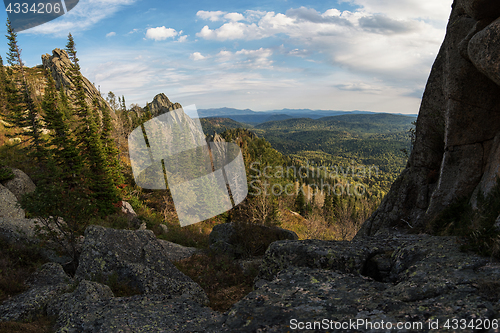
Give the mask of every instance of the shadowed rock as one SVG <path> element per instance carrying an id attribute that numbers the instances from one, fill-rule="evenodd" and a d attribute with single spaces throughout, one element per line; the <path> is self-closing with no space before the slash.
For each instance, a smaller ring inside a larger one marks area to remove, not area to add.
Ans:
<path id="1" fill-rule="evenodd" d="M 30 287 L 28 291 L 12 298 L 0 305 L 0 321 L 31 321 L 42 315 L 45 315 L 48 304 L 59 296 L 68 291 L 74 281 L 65 273 L 61 265 L 54 263 L 46 263 L 25 283 Z"/>
<path id="2" fill-rule="evenodd" d="M 163 294 L 173 297 L 183 295 L 203 304 L 208 303 L 208 298 L 202 289 L 188 277 L 178 270 L 169 260 L 167 251 L 150 230 L 139 231 L 117 230 L 96 226 L 89 226 L 85 232 L 85 238 L 75 278 L 81 280 L 101 281 L 106 282 L 112 275 L 116 275 L 119 281 L 129 281 L 130 286 L 139 289 L 142 294 Z"/>

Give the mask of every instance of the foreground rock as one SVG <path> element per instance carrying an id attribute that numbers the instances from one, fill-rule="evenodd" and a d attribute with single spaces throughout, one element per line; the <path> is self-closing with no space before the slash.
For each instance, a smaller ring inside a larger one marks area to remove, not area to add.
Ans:
<path id="1" fill-rule="evenodd" d="M 8 189 L 9 191 L 13 193 L 19 201 L 23 195 L 35 191 L 36 187 L 30 177 L 22 171 L 18 169 L 10 169 L 14 175 L 14 178 L 10 180 L 2 182 L 2 185 Z"/>
<path id="2" fill-rule="evenodd" d="M 83 280 L 73 293 L 62 296 L 48 308 L 48 314 L 57 317 L 56 328 L 58 332 L 90 333 L 123 332 L 217 332 L 216 328 L 220 327 L 223 316 L 189 299 L 181 298 L 172 298 L 166 295 L 140 295 L 129 297 L 114 297 L 109 287 L 98 283 Z"/>
<path id="3" fill-rule="evenodd" d="M 210 250 L 224 254 L 236 259 L 255 256 L 263 255 L 266 250 L 271 243 L 280 240 L 297 240 L 298 238 L 295 232 L 287 230 L 277 227 L 273 227 L 251 223 L 232 223 L 219 224 L 215 226 L 209 236 Z"/>
<path id="4" fill-rule="evenodd" d="M 361 320 L 379 324 L 383 321 L 392 323 L 403 322 L 422 323 L 422 332 L 429 332 L 429 323 L 439 321 L 441 332 L 449 331 L 442 327 L 448 319 L 466 319 L 468 323 L 473 319 L 500 319 L 500 288 L 497 279 L 500 269 L 500 264 L 476 255 L 460 252 L 457 238 L 451 237 L 416 236 L 392 236 L 388 238 L 368 238 L 361 242 L 283 241 L 273 243 L 266 253 L 256 289 L 233 307 L 229 312 L 222 331 L 229 332 L 283 332 L 294 328 L 294 323 L 318 321 L 325 319 L 340 322 Z M 335 329 L 332 325 L 328 330 L 340 332 L 376 332 L 368 326 Z M 324 328 L 307 332 L 325 332 Z M 400 328 L 399 332 L 411 332 Z"/>
<path id="5" fill-rule="evenodd" d="M 47 263 L 40 268 L 26 283 L 30 287 L 28 291 L 22 294 L 16 296 L 0 305 L 0 321 L 31 321 L 42 315 L 45 315 L 48 304 L 56 298 L 69 290 L 74 282 L 64 271 L 61 265 L 54 263 Z"/>
<path id="6" fill-rule="evenodd" d="M 158 240 L 160 244 L 165 250 L 165 254 L 170 261 L 177 261 L 188 258 L 195 254 L 200 252 L 200 250 L 196 248 L 183 246 L 179 244 L 163 240 Z"/>
<path id="7" fill-rule="evenodd" d="M 25 212 L 18 206 L 18 202 L 16 196 L 7 188 L 0 184 L 0 218 L 19 219 L 25 219 Z"/>
<path id="8" fill-rule="evenodd" d="M 192 299 L 201 304 L 208 303 L 208 298 L 202 289 L 188 277 L 178 270 L 169 260 L 167 250 L 156 238 L 152 231 L 146 230 L 140 231 L 118 230 L 95 226 L 89 226 L 85 232 L 85 239 L 80 257 L 78 266 L 75 276 L 76 280 L 88 280 L 100 282 L 106 282 L 113 278 L 119 281 L 127 281 L 129 286 L 137 289 L 144 294 L 163 294 L 171 297 L 182 296 Z"/>

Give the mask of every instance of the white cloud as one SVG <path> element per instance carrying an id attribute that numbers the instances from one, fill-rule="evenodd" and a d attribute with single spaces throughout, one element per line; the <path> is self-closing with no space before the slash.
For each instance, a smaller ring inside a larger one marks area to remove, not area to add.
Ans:
<path id="1" fill-rule="evenodd" d="M 190 59 L 191 59 L 195 61 L 202 60 L 206 58 L 207 57 L 203 56 L 200 52 L 195 52 L 190 55 Z"/>
<path id="2" fill-rule="evenodd" d="M 378 0 L 341 0 L 341 2 L 348 2 L 362 7 L 362 11 L 374 14 L 378 14 L 382 13 L 393 18 L 406 19 L 428 19 L 442 22 L 444 17 L 448 17 L 450 13 L 452 1 L 436 0 L 400 0 L 396 1 Z"/>
<path id="3" fill-rule="evenodd" d="M 245 18 L 242 14 L 238 13 L 229 13 L 224 15 L 224 18 L 231 21 L 240 21 L 245 19 Z"/>
<path id="4" fill-rule="evenodd" d="M 205 11 L 201 10 L 196 13 L 196 15 L 199 17 L 205 20 L 209 20 L 213 22 L 218 21 L 223 19 L 221 17 L 227 12 L 219 11 Z"/>
<path id="5" fill-rule="evenodd" d="M 382 14 L 373 10 L 382 10 L 386 0 L 373 0 L 379 6 L 367 5 L 353 12 L 347 11 L 341 12 L 333 7 L 321 13 L 311 8 L 302 7 L 288 10 L 285 14 L 272 12 L 243 12 L 242 16 L 246 15 L 247 19 L 223 23 L 217 28 L 204 27 L 196 36 L 209 40 L 225 41 L 244 40 L 253 40 L 279 36 L 287 38 L 290 44 L 300 46 L 303 51 L 290 51 L 287 55 L 305 56 L 309 54 L 322 55 L 331 65 L 366 75 L 374 75 L 384 81 L 404 81 L 409 84 L 426 79 L 431 65 L 444 35 L 444 29 L 440 28 L 441 22 L 445 22 L 450 9 L 445 14 L 443 5 L 418 5 L 415 13 L 411 11 L 414 0 L 401 0 L 397 6 L 398 10 L 388 10 Z M 351 0 L 360 5 L 371 3 L 367 0 Z M 408 12 L 403 17 L 393 16 L 404 9 Z M 438 23 L 423 18 L 436 18 L 442 18 Z M 440 9 L 441 16 L 437 16 L 431 11 Z M 424 4 L 430 2 L 418 0 Z M 249 17 L 256 22 L 250 22 Z"/>
<path id="6" fill-rule="evenodd" d="M 163 27 L 151 28 L 147 29 L 146 36 L 146 38 L 156 40 L 154 41 L 159 41 L 164 40 L 168 38 L 172 38 L 178 35 L 178 33 L 175 29 L 169 28 L 164 27 L 166 26 L 161 26 Z"/>
<path id="7" fill-rule="evenodd" d="M 242 69 L 240 68 L 255 69 L 272 68 L 273 61 L 270 59 L 274 52 L 270 49 L 261 47 L 260 49 L 254 50 L 241 49 L 241 50 L 234 52 L 226 50 L 222 50 L 215 56 L 216 60 L 220 63 L 225 63 L 223 68 L 228 69 Z"/>
<path id="8" fill-rule="evenodd" d="M 112 37 L 116 35 L 116 32 L 108 32 L 110 33 L 106 34 L 106 37 Z"/>
<path id="9" fill-rule="evenodd" d="M 73 33 L 86 30 L 106 18 L 111 16 L 120 10 L 123 6 L 130 5 L 138 0 L 80 0 L 77 6 L 66 14 L 60 17 L 55 20 L 22 32 L 20 33 L 41 34 L 52 34 L 56 36 L 67 36 L 69 32 Z"/>
<path id="10" fill-rule="evenodd" d="M 181 37 L 180 35 L 177 41 L 181 43 L 186 42 L 187 40 L 188 35 L 182 35 Z"/>

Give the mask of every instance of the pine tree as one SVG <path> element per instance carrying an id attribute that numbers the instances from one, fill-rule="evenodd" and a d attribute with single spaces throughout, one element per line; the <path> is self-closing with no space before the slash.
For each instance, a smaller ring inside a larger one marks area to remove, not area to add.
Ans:
<path id="1" fill-rule="evenodd" d="M 306 211 L 306 201 L 304 193 L 303 188 L 300 184 L 299 186 L 295 202 L 295 209 L 302 215 L 304 215 Z"/>
<path id="2" fill-rule="evenodd" d="M 64 93 L 58 93 L 50 71 L 47 76 L 47 85 L 42 103 L 42 108 L 45 114 L 44 121 L 47 127 L 50 131 L 50 139 L 47 146 L 51 153 L 50 155 L 54 165 L 58 167 L 60 171 L 58 178 L 66 182 L 70 188 L 78 187 L 81 182 L 80 175 L 83 168 L 83 160 L 77 149 L 77 145 L 68 126 L 69 120 L 64 112 L 68 109 L 67 100 Z"/>
<path id="3" fill-rule="evenodd" d="M 108 168 L 112 178 L 113 183 L 115 187 L 124 183 L 124 180 L 121 171 L 119 160 L 119 151 L 116 145 L 116 143 L 112 136 L 113 127 L 112 126 L 111 110 L 106 106 L 100 108 L 102 115 L 102 123 L 101 140 L 103 144 L 104 153 L 106 157 L 107 161 Z"/>
<path id="4" fill-rule="evenodd" d="M 78 144 L 83 154 L 88 170 L 87 178 L 89 187 L 95 197 L 98 201 L 99 209 L 102 214 L 110 213 L 114 211 L 113 203 L 119 201 L 117 191 L 113 184 L 111 172 L 108 165 L 95 116 L 85 100 L 85 92 L 83 84 L 83 78 L 81 74 L 73 37 L 69 34 L 66 49 L 73 64 L 70 75 L 75 86 L 74 99 L 75 114 L 80 120 L 81 124 L 77 134 Z"/>
<path id="5" fill-rule="evenodd" d="M 17 35 L 14 31 L 9 20 L 7 20 L 7 35 L 9 50 L 7 54 L 7 59 L 12 71 L 9 73 L 14 82 L 10 85 L 7 98 L 10 105 L 6 119 L 11 126 L 18 129 L 18 135 L 24 136 L 24 142 L 28 143 L 28 147 L 32 156 L 39 162 L 43 160 L 45 155 L 44 144 L 42 137 L 42 127 L 40 121 L 40 117 L 38 109 L 32 100 L 31 93 L 26 77 L 24 69 L 24 65 L 21 58 L 21 51 L 18 46 Z M 20 77 L 19 83 L 22 88 L 17 91 L 12 68 L 19 67 Z"/>

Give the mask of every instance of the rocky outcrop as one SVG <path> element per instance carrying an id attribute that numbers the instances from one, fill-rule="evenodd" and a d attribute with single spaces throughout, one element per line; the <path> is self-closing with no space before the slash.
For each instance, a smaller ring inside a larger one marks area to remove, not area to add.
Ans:
<path id="1" fill-rule="evenodd" d="M 1 183 L 5 187 L 16 196 L 17 200 L 21 199 L 22 195 L 33 192 L 37 188 L 31 179 L 31 178 L 22 171 L 18 169 L 12 168 L 11 170 L 14 175 L 14 178 Z"/>
<path id="2" fill-rule="evenodd" d="M 262 225 L 251 223 L 236 223 L 230 222 L 217 225 L 213 228 L 209 236 L 210 249 L 215 252 L 224 254 L 237 259 L 246 257 L 250 257 L 263 254 L 271 243 L 280 240 L 297 240 L 298 238 L 295 232 L 276 227 Z"/>
<path id="3" fill-rule="evenodd" d="M 31 288 L 26 292 L 16 296 L 0 305 L 0 321 L 15 321 L 32 320 L 41 314 L 55 317 L 57 332 L 115 332 L 122 331 L 139 332 L 143 331 L 154 332 L 217 332 L 222 323 L 223 316 L 203 305 L 209 301 L 203 290 L 187 276 L 182 273 L 169 261 L 169 257 L 185 257 L 186 249 L 175 249 L 173 254 L 168 253 L 174 246 L 170 243 L 157 240 L 151 231 L 117 230 L 94 226 L 89 226 L 85 233 L 85 239 L 77 270 L 74 279 L 67 276 L 61 265 L 54 263 L 45 264 L 26 284 Z M 124 297 L 116 297 L 106 283 L 112 285 L 113 281 L 135 289 L 140 295 Z"/>
<path id="4" fill-rule="evenodd" d="M 56 332 L 83 333 L 134 332 L 218 332 L 223 316 L 189 299 L 176 298 L 172 299 L 166 295 L 140 295 L 129 297 L 112 297 L 111 291 L 105 286 L 94 282 L 82 281 L 79 286 L 73 293 L 64 295 L 48 307 L 48 314 L 57 318 L 56 327 Z"/>
<path id="5" fill-rule="evenodd" d="M 223 316 L 189 299 L 172 299 L 165 295 L 141 295 L 130 297 L 111 297 L 109 287 L 93 282 L 82 281 L 79 286 L 73 293 L 64 295 L 48 307 L 48 314 L 57 317 L 56 332 L 85 333 L 130 332 L 218 332 Z"/>
<path id="6" fill-rule="evenodd" d="M 15 195 L 9 190 L 7 188 L 0 184 L 0 218 L 17 219 L 25 219 L 25 213 L 18 205 L 17 199 Z"/>
<path id="7" fill-rule="evenodd" d="M 26 175 L 22 170 L 11 168 L 13 178 L 0 183 L 0 219 L 21 220 L 25 218 L 25 212 L 19 206 L 18 202 L 24 194 L 30 193 L 36 189 L 35 185 L 28 175 Z"/>
<path id="8" fill-rule="evenodd" d="M 152 231 L 146 230 L 141 231 L 117 230 L 96 226 L 89 226 L 85 232 L 85 239 L 75 276 L 78 281 L 87 280 L 101 282 L 106 282 L 114 275 L 119 281 L 128 281 L 129 286 L 137 289 L 144 294 L 163 294 L 171 297 L 180 296 L 193 299 L 201 304 L 208 303 L 208 298 L 202 289 L 188 277 L 178 270 L 169 260 L 166 250 L 156 238 Z"/>
<path id="9" fill-rule="evenodd" d="M 165 94 L 161 93 L 157 95 L 156 95 L 151 103 L 148 103 L 149 108 L 151 113 L 153 117 L 155 117 L 164 113 L 178 109 L 183 107 L 178 103 L 172 103 Z"/>
<path id="10" fill-rule="evenodd" d="M 135 229 L 139 228 L 142 223 L 142 222 L 138 217 L 132 206 L 128 202 L 124 201 L 122 201 L 121 212 L 126 216 L 130 226 L 131 226 Z"/>
<path id="11" fill-rule="evenodd" d="M 158 241 L 165 251 L 164 252 L 169 261 L 179 261 L 188 258 L 197 253 L 201 251 L 196 248 L 183 246 L 179 244 L 159 239 Z"/>
<path id="12" fill-rule="evenodd" d="M 64 87 L 65 91 L 71 96 L 75 88 L 72 78 L 68 75 L 68 71 L 72 68 L 72 63 L 66 51 L 57 48 L 52 51 L 52 55 L 46 54 L 42 56 L 42 62 L 45 69 L 50 71 L 56 83 L 58 89 Z M 102 98 L 100 93 L 96 87 L 86 78 L 82 76 L 87 105 L 93 105 L 94 99 L 97 99 L 99 103 L 102 107 L 106 106 L 111 110 L 109 104 Z M 114 117 L 114 113 L 110 114 Z"/>
<path id="13" fill-rule="evenodd" d="M 74 281 L 65 273 L 61 265 L 54 263 L 46 263 L 25 283 L 29 286 L 29 290 L 6 301 L 0 305 L 0 321 L 30 321 L 36 319 L 38 316 L 46 314 L 48 304 L 54 300 L 58 296 L 69 291 Z"/>
<path id="14" fill-rule="evenodd" d="M 382 320 L 386 323 L 422 323 L 422 329 L 399 329 L 398 332 L 429 332 L 430 322 L 440 321 L 438 332 L 447 330 L 443 326 L 448 319 L 465 319 L 468 323 L 473 319 L 480 318 L 492 320 L 500 318 L 500 290 L 497 280 L 500 264 L 483 257 L 462 252 L 456 238 L 446 237 L 407 235 L 386 236 L 382 237 L 366 237 L 360 242 L 292 241 L 280 241 L 272 244 L 266 253 L 256 285 L 256 289 L 239 302 L 229 311 L 221 332 L 283 332 L 298 327 L 293 325 L 327 319 L 328 326 L 331 322 L 348 323 L 356 320 L 380 324 Z M 383 331 L 360 325 L 348 327 L 329 326 L 308 330 L 308 332 L 378 332 Z"/>
<path id="15" fill-rule="evenodd" d="M 416 140 L 406 168 L 396 181 L 378 209 L 363 225 L 357 237 L 375 234 L 380 231 L 395 228 L 421 230 L 446 207 L 460 198 L 469 197 L 480 191 L 487 195 L 496 182 L 499 171 L 498 167 L 500 136 L 500 88 L 498 55 L 500 51 L 498 44 L 499 24 L 497 19 L 500 15 L 498 2 L 493 0 L 459 0 L 454 3 L 445 39 L 434 64 L 423 96 L 416 127 Z"/>
<path id="16" fill-rule="evenodd" d="M 464 320 L 477 326 L 487 321 L 491 323 L 500 321 L 500 285 L 497 278 L 500 273 L 500 265 L 498 261 L 461 251 L 459 238 L 422 235 L 385 234 L 353 241 L 285 240 L 272 243 L 266 252 L 256 279 L 254 290 L 223 314 L 215 312 L 194 299 L 193 292 L 173 292 L 153 271 L 160 272 L 169 280 L 186 281 L 163 256 L 163 251 L 146 231 L 115 231 L 99 227 L 89 227 L 84 251 L 76 279 L 69 278 L 58 264 L 45 264 L 29 282 L 30 289 L 0 305 L 0 321 L 13 320 L 29 320 L 40 314 L 46 314 L 56 319 L 55 332 L 217 332 L 280 332 L 293 331 L 301 325 L 323 325 L 307 332 L 379 332 L 383 330 L 369 327 L 382 323 L 416 325 L 409 329 L 391 329 L 400 332 L 449 332 L 444 326 L 447 320 Z M 141 282 L 144 286 L 142 295 L 116 297 L 107 285 L 86 279 L 99 274 L 105 275 L 111 271 L 118 272 L 118 281 L 149 279 Z"/>

